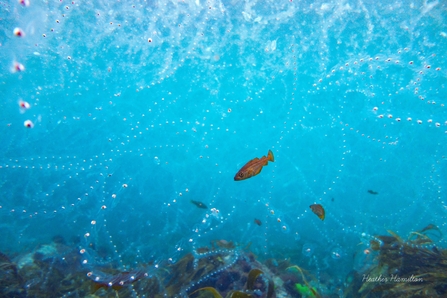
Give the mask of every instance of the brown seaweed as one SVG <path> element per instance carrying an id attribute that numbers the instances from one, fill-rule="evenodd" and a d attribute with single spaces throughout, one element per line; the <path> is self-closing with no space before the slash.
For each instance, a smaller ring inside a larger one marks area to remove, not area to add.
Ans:
<path id="1" fill-rule="evenodd" d="M 248 292 L 234 291 L 230 291 L 226 296 L 226 298 L 247 298 L 254 297 L 250 292 L 254 291 L 254 286 L 256 279 L 264 272 L 259 269 L 254 268 L 248 274 L 246 286 Z M 212 294 L 214 298 L 222 298 L 222 295 L 213 287 L 204 287 L 196 290 L 189 295 L 190 297 L 195 294 L 202 291 L 207 291 Z M 267 298 L 273 297 L 274 293 L 274 284 L 272 280 L 268 278 L 268 283 Z"/>
<path id="2" fill-rule="evenodd" d="M 429 225 L 423 229 L 409 234 L 408 240 L 404 241 L 398 234 L 392 231 L 388 231 L 392 236 L 376 236 L 376 239 L 370 241 L 371 248 L 379 253 L 376 255 L 377 262 L 363 274 L 354 275 L 354 279 L 352 283 L 355 287 L 349 287 L 346 296 L 367 297 L 442 297 L 447 296 L 447 250 L 436 248 L 433 241 L 426 233 L 428 231 L 438 231 L 437 227 L 433 225 Z M 442 235 L 440 231 L 436 234 Z"/>
<path id="3" fill-rule="evenodd" d="M 254 286 L 254 284 L 256 280 L 259 275 L 263 274 L 263 272 L 261 270 L 257 269 L 253 269 L 249 272 L 247 282 L 247 289 L 249 290 L 253 290 Z"/>

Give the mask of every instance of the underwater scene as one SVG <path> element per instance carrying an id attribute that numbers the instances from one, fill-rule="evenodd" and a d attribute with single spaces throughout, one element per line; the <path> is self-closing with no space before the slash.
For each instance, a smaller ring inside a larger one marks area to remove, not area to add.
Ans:
<path id="1" fill-rule="evenodd" d="M 0 2 L 0 297 L 447 297 L 447 2 L 441 0 L 385 1 L 341 0 L 337 1 L 303 0 L 97 0 L 13 0 Z"/>

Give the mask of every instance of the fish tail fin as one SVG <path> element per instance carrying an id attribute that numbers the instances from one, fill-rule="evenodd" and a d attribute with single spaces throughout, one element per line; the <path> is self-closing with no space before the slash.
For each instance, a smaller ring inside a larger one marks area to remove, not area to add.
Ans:
<path id="1" fill-rule="evenodd" d="M 274 158 L 273 154 L 271 150 L 269 150 L 268 153 L 268 161 L 274 162 Z"/>

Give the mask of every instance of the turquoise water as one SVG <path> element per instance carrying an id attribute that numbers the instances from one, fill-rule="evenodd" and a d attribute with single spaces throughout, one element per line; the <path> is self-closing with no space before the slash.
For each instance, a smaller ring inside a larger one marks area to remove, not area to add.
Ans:
<path id="1" fill-rule="evenodd" d="M 394 3 L 363 1 L 167 1 L 33 1 L 26 7 L 15 1 L 1 2 L 0 59 L 1 63 L 0 84 L 0 200 L 1 252 L 18 258 L 61 235 L 69 245 L 81 251 L 82 266 L 91 273 L 107 263 L 124 272 L 148 263 L 154 264 L 151 272 L 157 275 L 157 264 L 174 263 L 184 255 L 215 240 L 233 241 L 242 247 L 251 242 L 250 250 L 260 258 L 290 259 L 319 277 L 325 274 L 342 281 L 348 272 L 362 266 L 354 255 L 368 248 L 371 238 L 391 230 L 404 237 L 433 223 L 446 234 L 447 46 L 447 5 L 442 1 L 403 1 Z M 270 149 L 276 158 L 257 176 L 235 183 L 234 174 L 252 158 L 265 156 Z M 323 222 L 308 207 L 317 202 L 327 211 Z M 201 201 L 208 209 L 197 208 L 190 200 Z M 22 37 L 13 35 L 17 26 L 25 33 Z M 437 239 L 436 246 L 446 247 L 445 239 Z M 19 107 L 19 100 L 29 103 L 29 109 Z M 25 127 L 24 121 L 31 120 L 33 128 Z"/>

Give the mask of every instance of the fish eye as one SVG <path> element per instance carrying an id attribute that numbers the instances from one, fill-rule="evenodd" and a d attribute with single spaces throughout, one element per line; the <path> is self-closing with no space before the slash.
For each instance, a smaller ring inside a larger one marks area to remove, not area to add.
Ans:
<path id="1" fill-rule="evenodd" d="M 242 177 L 245 175 L 242 173 L 240 173 L 239 176 Z"/>

